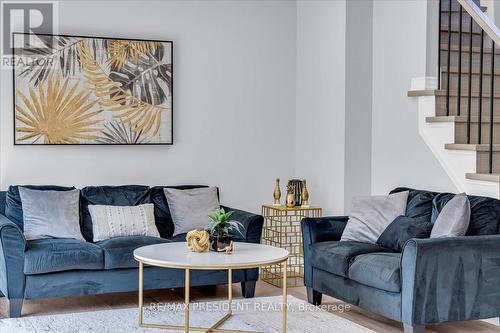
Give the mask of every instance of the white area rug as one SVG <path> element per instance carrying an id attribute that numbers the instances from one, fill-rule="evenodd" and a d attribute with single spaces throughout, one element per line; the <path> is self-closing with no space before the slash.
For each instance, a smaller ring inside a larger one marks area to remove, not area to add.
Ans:
<path id="1" fill-rule="evenodd" d="M 77 313 L 26 317 L 0 320 L 0 332 L 19 333 L 79 333 L 83 332 L 102 333 L 159 332 L 170 332 L 165 330 L 138 328 L 138 308 L 109 310 Z M 327 311 L 314 307 L 307 303 L 292 296 L 288 296 L 288 322 L 287 333 L 325 333 L 329 332 L 344 333 L 373 333 L 373 331 Z M 252 330 L 277 333 L 281 331 L 281 297 L 265 297 L 261 298 L 233 300 L 233 317 L 220 328 Z M 145 304 L 144 319 L 148 323 L 183 325 L 184 312 L 182 304 Z M 192 326 L 200 326 L 205 327 L 213 325 L 225 312 L 224 301 L 197 303 L 191 304 L 190 322 Z"/>

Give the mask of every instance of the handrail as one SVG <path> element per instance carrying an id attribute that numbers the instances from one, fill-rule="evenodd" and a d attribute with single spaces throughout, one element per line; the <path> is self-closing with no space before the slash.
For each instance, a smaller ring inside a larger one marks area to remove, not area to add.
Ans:
<path id="1" fill-rule="evenodd" d="M 500 30 L 490 18 L 471 0 L 457 0 L 463 8 L 486 33 L 496 44 L 500 46 Z"/>

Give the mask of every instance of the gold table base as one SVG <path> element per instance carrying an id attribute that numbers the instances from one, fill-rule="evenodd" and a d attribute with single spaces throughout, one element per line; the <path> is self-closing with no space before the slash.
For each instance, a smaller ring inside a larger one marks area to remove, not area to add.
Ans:
<path id="1" fill-rule="evenodd" d="M 185 298 L 184 302 L 185 308 L 185 319 L 184 326 L 144 323 L 143 318 L 143 274 L 144 266 L 143 262 L 139 261 L 139 327 L 172 330 L 183 330 L 187 333 L 191 331 L 202 332 L 213 332 L 228 333 L 232 332 L 249 333 L 265 333 L 258 331 L 250 331 L 231 329 L 223 329 L 219 327 L 232 317 L 232 269 L 228 268 L 228 313 L 226 314 L 213 325 L 207 328 L 201 327 L 192 327 L 189 323 L 189 317 L 190 313 L 189 309 L 190 297 L 190 269 L 185 267 Z M 287 309 L 287 259 L 281 263 L 283 273 L 282 277 L 283 293 L 282 328 L 282 332 L 286 333 Z"/>

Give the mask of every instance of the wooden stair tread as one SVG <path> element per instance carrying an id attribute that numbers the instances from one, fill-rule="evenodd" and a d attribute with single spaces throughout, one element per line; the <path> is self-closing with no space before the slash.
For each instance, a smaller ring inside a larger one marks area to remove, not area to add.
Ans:
<path id="1" fill-rule="evenodd" d="M 458 52 L 459 50 L 459 46 L 454 44 L 450 46 L 450 51 Z M 492 52 L 492 48 L 490 47 L 486 47 L 482 49 L 485 54 L 491 54 Z M 448 45 L 446 44 L 441 44 L 440 46 L 440 50 L 443 51 L 447 51 L 448 49 Z M 472 49 L 472 53 L 480 53 L 480 47 L 476 46 L 478 47 L 473 46 Z M 470 48 L 468 47 L 470 46 L 464 46 L 463 44 L 462 48 L 462 52 L 469 53 Z M 495 49 L 495 53 L 496 55 L 500 55 L 500 49 L 496 47 Z M 464 59 L 465 59 L 463 55 L 462 57 Z"/>
<path id="2" fill-rule="evenodd" d="M 446 97 L 446 90 L 436 89 L 424 89 L 422 90 L 410 90 L 406 93 L 408 97 L 412 97 L 433 96 Z M 485 99 L 491 98 L 489 92 L 483 91 L 482 98 Z M 471 98 L 478 98 L 479 96 L 478 91 L 471 91 Z M 450 91 L 450 97 L 457 97 L 457 91 Z M 496 99 L 500 98 L 500 92 L 497 92 L 492 96 Z M 463 98 L 467 98 L 469 96 L 466 94 L 459 95 Z"/>
<path id="3" fill-rule="evenodd" d="M 483 69 L 483 76 L 490 76 L 491 72 L 490 66 L 485 66 Z M 450 66 L 449 74 L 450 73 L 459 73 L 459 67 L 457 66 Z M 478 67 L 477 69 L 476 66 L 473 66 L 471 74 L 475 75 L 479 75 L 481 73 Z M 461 71 L 460 72 L 464 75 L 465 75 L 469 74 L 469 68 L 463 66 Z M 443 73 L 448 73 L 448 70 L 446 64 L 445 66 L 441 66 L 441 69 Z M 495 68 L 494 73 L 495 76 L 500 75 L 500 69 Z"/>
<path id="4" fill-rule="evenodd" d="M 451 32 L 451 33 L 455 34 L 459 34 L 460 32 L 459 28 L 455 27 L 452 23 Z M 469 27 L 463 26 L 462 33 L 462 35 L 467 35 L 471 32 L 468 31 Z M 440 32 L 444 33 L 448 33 L 448 26 L 446 26 L 442 25 L 440 31 Z M 473 29 L 472 34 L 474 36 L 480 36 L 482 32 L 478 31 L 474 31 Z M 491 39 L 485 32 L 484 37 L 484 41 L 491 41 Z"/>
<path id="5" fill-rule="evenodd" d="M 474 180 L 487 181 L 496 182 L 500 182 L 500 174 L 496 174 L 478 173 L 466 173 L 466 179 Z"/>
<path id="6" fill-rule="evenodd" d="M 462 123 L 462 122 L 466 123 L 468 118 L 467 116 L 432 116 L 430 117 L 426 117 L 426 122 L 429 123 L 451 122 L 458 122 Z M 490 121 L 490 117 L 488 116 L 482 116 L 481 118 L 481 122 L 484 123 L 489 123 Z M 471 119 L 471 123 L 478 123 L 478 117 L 476 116 L 472 116 Z M 493 119 L 494 124 L 495 123 L 500 123 L 500 117 L 495 116 Z"/>
<path id="7" fill-rule="evenodd" d="M 459 144 L 451 143 L 449 144 L 445 144 L 445 149 L 454 150 L 477 151 L 482 152 L 489 151 L 490 145 L 488 144 Z M 500 144 L 493 144 L 493 151 L 496 152 L 500 152 Z"/>

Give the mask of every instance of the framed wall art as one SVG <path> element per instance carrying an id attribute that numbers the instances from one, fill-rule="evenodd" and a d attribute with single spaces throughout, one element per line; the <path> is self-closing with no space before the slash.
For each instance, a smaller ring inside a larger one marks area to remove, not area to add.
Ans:
<path id="1" fill-rule="evenodd" d="M 14 53 L 14 144 L 19 145 L 168 145 L 173 143 L 173 43 L 169 41 L 122 39 L 60 35 L 49 35 L 13 33 Z"/>

